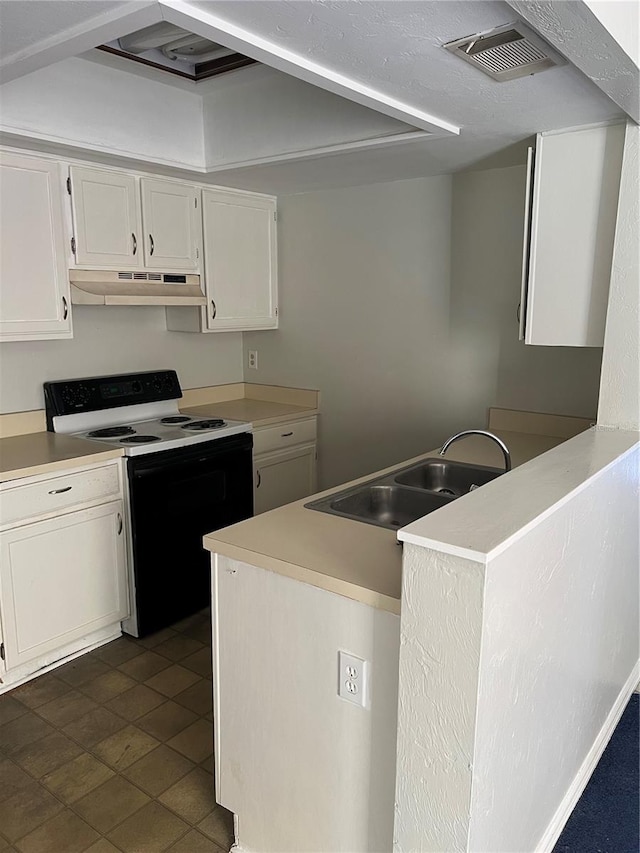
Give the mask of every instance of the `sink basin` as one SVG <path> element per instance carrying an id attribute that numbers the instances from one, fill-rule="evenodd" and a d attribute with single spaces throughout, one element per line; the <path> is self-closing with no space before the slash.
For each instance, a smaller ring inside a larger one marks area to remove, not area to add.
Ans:
<path id="1" fill-rule="evenodd" d="M 336 513 L 393 529 L 402 527 L 438 508 L 449 502 L 451 498 L 436 494 L 418 491 L 394 485 L 366 485 L 342 497 L 330 499 L 329 507 Z"/>
<path id="2" fill-rule="evenodd" d="M 416 466 L 400 473 L 394 478 L 397 484 L 453 497 L 458 497 L 469 492 L 473 486 L 482 486 L 504 473 L 502 469 L 474 465 L 437 458 L 430 458 Z"/>
<path id="3" fill-rule="evenodd" d="M 437 458 L 429 458 L 417 464 L 368 481 L 305 504 L 307 508 L 395 530 L 408 524 L 446 505 L 456 498 L 470 491 L 473 486 L 481 486 L 505 472 L 501 469 L 479 466 Z"/>

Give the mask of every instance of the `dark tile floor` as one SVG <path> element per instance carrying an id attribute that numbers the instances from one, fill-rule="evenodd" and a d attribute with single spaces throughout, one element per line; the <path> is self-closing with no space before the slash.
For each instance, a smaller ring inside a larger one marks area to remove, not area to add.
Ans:
<path id="1" fill-rule="evenodd" d="M 229 850 L 233 840 L 233 816 L 214 801 L 210 615 L 207 610 L 141 641 L 125 636 L 0 696 L 0 851 L 28 853 L 112 853 L 119 850 L 123 853 L 218 853 Z"/>

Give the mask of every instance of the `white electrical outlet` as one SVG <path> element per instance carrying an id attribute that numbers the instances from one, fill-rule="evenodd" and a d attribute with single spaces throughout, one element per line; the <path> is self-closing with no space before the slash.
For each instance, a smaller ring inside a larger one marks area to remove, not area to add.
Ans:
<path id="1" fill-rule="evenodd" d="M 258 351 L 254 350 L 248 352 L 248 367 L 251 369 L 258 369 Z"/>
<path id="2" fill-rule="evenodd" d="M 338 655 L 338 696 L 361 707 L 368 707 L 368 662 L 355 656 L 339 650 Z"/>

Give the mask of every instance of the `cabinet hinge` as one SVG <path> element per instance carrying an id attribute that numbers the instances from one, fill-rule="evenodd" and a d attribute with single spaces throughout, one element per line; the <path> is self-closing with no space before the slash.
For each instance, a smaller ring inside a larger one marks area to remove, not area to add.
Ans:
<path id="1" fill-rule="evenodd" d="M 197 246 L 195 250 L 196 259 L 199 259 L 199 250 Z"/>
<path id="2" fill-rule="evenodd" d="M 273 214 L 274 221 L 277 221 L 277 211 L 274 211 Z"/>
<path id="3" fill-rule="evenodd" d="M 275 315 L 277 318 L 278 314 L 278 309 L 276 306 L 275 311 Z"/>
<path id="4" fill-rule="evenodd" d="M 71 186 L 71 178 L 67 176 L 66 183 L 66 187 L 69 195 L 70 197 L 72 193 Z"/>
<path id="5" fill-rule="evenodd" d="M 75 237 L 72 237 L 71 240 L 71 249 L 73 254 L 75 255 L 76 253 L 76 242 Z"/>
<path id="6" fill-rule="evenodd" d="M 0 643 L 0 659 L 5 660 L 5 647 L 4 643 Z"/>
<path id="7" fill-rule="evenodd" d="M 196 209 L 198 206 L 198 201 L 196 196 L 194 199 L 194 205 Z"/>

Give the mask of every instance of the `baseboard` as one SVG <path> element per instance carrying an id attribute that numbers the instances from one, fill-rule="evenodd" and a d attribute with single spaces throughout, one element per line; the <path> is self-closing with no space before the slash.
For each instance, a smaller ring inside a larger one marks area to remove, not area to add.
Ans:
<path id="1" fill-rule="evenodd" d="M 631 696 L 637 687 L 640 674 L 640 661 L 638 661 L 624 685 L 596 739 L 541 839 L 536 846 L 536 853 L 551 853 L 563 829 L 585 788 L 613 733 L 618 722 Z"/>

